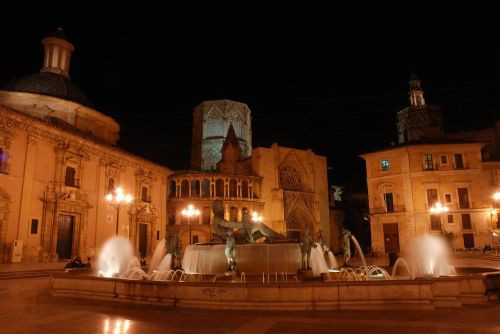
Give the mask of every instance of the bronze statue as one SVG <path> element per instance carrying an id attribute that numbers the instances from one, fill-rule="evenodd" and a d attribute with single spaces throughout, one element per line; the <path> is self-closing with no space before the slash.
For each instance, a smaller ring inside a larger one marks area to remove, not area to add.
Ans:
<path id="1" fill-rule="evenodd" d="M 228 230 L 226 236 L 226 242 L 225 253 L 227 260 L 228 264 L 228 268 L 227 271 L 233 271 L 236 269 L 236 265 L 235 258 L 236 254 L 235 245 L 236 243 L 233 232 L 230 230 Z"/>
<path id="2" fill-rule="evenodd" d="M 317 243 L 319 243 L 321 248 L 323 252 L 323 253 L 327 253 L 330 251 L 330 247 L 326 244 L 323 234 L 323 230 L 319 230 L 318 236 L 317 239 Z"/>
<path id="3" fill-rule="evenodd" d="M 171 262 L 175 269 L 181 267 L 181 255 L 182 245 L 178 235 L 178 231 L 175 227 L 171 227 L 168 234 L 165 237 L 165 244 L 166 254 L 170 254 L 172 259 Z"/>
<path id="4" fill-rule="evenodd" d="M 224 209 L 223 204 L 221 200 L 215 200 L 213 203 L 212 208 L 214 216 L 213 221 L 213 232 L 215 236 L 219 238 L 223 241 L 225 241 L 227 236 L 227 232 L 232 230 L 234 228 L 241 228 L 241 224 L 237 222 L 229 222 L 224 219 Z"/>
<path id="5" fill-rule="evenodd" d="M 250 216 L 247 208 L 242 209 L 242 227 L 241 229 L 244 235 L 244 240 L 247 242 L 256 242 L 254 241 L 265 236 L 267 240 L 272 242 L 275 239 L 282 239 L 283 237 L 278 233 L 273 230 L 263 223 L 262 222 L 250 221 Z"/>
<path id="6" fill-rule="evenodd" d="M 342 236 L 343 234 L 344 252 L 344 266 L 348 266 L 348 262 L 351 257 L 350 241 L 351 239 L 352 233 L 348 230 L 347 229 L 343 229 Z"/>
<path id="7" fill-rule="evenodd" d="M 301 247 L 302 263 L 302 269 L 310 270 L 311 269 L 310 264 L 310 257 L 312 248 L 316 248 L 316 244 L 314 242 L 313 238 L 311 237 L 309 227 L 307 226 L 304 233 L 302 237 Z"/>

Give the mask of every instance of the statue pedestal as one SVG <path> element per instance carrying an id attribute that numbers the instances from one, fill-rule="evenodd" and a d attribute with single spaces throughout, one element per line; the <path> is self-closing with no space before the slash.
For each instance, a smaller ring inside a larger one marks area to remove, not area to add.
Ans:
<path id="1" fill-rule="evenodd" d="M 303 281 L 313 280 L 315 279 L 313 273 L 312 269 L 300 269 L 297 271 L 297 275 L 303 279 Z"/>

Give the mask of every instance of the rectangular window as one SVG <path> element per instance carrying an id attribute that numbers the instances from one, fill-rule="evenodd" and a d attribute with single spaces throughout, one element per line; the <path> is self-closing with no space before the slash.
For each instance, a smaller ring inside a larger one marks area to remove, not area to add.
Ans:
<path id="1" fill-rule="evenodd" d="M 459 206 L 461 208 L 468 208 L 470 207 L 469 203 L 468 190 L 467 188 L 458 188 Z"/>
<path id="2" fill-rule="evenodd" d="M 453 215 L 448 215 L 448 223 L 454 223 L 454 219 Z"/>
<path id="3" fill-rule="evenodd" d="M 445 194 L 445 201 L 446 203 L 450 203 L 452 202 L 451 195 L 452 194 L 447 193 L 449 194 Z"/>
<path id="4" fill-rule="evenodd" d="M 381 163 L 382 171 L 389 171 L 389 160 L 382 160 Z"/>
<path id="5" fill-rule="evenodd" d="M 157 240 L 159 240 L 160 236 L 160 232 L 161 231 L 157 230 Z"/>
<path id="6" fill-rule="evenodd" d="M 195 244 L 197 244 L 199 241 L 198 235 L 193 235 L 192 243 Z"/>
<path id="7" fill-rule="evenodd" d="M 431 215 L 431 231 L 441 231 L 441 219 L 440 215 Z"/>
<path id="8" fill-rule="evenodd" d="M 76 182 L 75 178 L 76 172 L 75 168 L 71 167 L 72 166 L 67 166 L 65 172 L 65 185 L 68 186 L 72 187 L 76 187 Z"/>
<path id="9" fill-rule="evenodd" d="M 456 154 L 454 155 L 455 159 L 455 168 L 460 169 L 464 168 L 464 165 L 463 158 L 462 154 Z"/>
<path id="10" fill-rule="evenodd" d="M 428 204 L 429 208 L 433 206 L 434 206 L 435 203 L 438 202 L 438 196 L 437 189 L 427 189 L 427 194 Z"/>
<path id="11" fill-rule="evenodd" d="M 31 234 L 37 234 L 38 232 L 38 219 L 32 219 L 31 222 Z"/>
<path id="12" fill-rule="evenodd" d="M 424 154 L 423 157 L 423 169 L 426 170 L 432 170 L 434 169 L 433 160 L 432 154 Z"/>
<path id="13" fill-rule="evenodd" d="M 440 159 L 441 165 L 448 165 L 448 155 L 440 155 Z"/>
<path id="14" fill-rule="evenodd" d="M 386 212 L 394 212 L 393 194 L 394 193 L 385 193 L 384 195 L 386 207 Z"/>
<path id="15" fill-rule="evenodd" d="M 464 230 L 471 230 L 472 228 L 471 219 L 470 214 L 462 214 L 462 226 Z"/>
<path id="16" fill-rule="evenodd" d="M 0 173 L 8 174 L 7 156 L 7 154 L 1 147 L 0 149 Z"/>

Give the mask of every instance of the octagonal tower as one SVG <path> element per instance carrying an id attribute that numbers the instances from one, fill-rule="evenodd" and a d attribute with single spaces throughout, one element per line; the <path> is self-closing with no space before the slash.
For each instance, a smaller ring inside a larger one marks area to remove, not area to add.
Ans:
<path id="1" fill-rule="evenodd" d="M 246 104 L 234 101 L 226 100 L 213 100 L 209 101 L 204 101 L 195 108 L 193 119 L 191 162 L 191 168 L 203 171 L 211 171 L 216 169 L 217 162 L 221 160 L 222 156 L 221 150 L 230 125 L 232 124 L 236 137 L 241 148 L 241 160 L 251 155 L 252 146 L 251 111 Z"/>

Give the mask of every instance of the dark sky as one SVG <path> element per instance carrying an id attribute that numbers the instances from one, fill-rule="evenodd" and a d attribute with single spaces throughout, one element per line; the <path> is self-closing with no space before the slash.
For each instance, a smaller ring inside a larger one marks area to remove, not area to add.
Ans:
<path id="1" fill-rule="evenodd" d="M 266 8 L 235 8 L 233 12 L 175 10 L 147 8 L 134 13 L 79 17 L 79 12 L 53 13 L 22 20 L 23 24 L 2 21 L 0 62 L 0 85 L 4 85 L 13 77 L 37 72 L 41 66 L 43 52 L 40 38 L 61 24 L 76 48 L 72 58 L 71 77 L 93 102 L 98 110 L 115 118 L 122 125 L 120 147 L 174 169 L 186 169 L 189 165 L 192 113 L 194 106 L 207 99 L 232 99 L 247 103 L 253 113 L 253 146 L 269 146 L 274 142 L 284 146 L 307 148 L 328 157 L 331 183 L 349 185 L 364 183 L 364 163 L 356 156 L 362 152 L 386 146 L 396 140 L 395 113 L 408 104 L 408 82 L 411 70 L 415 68 L 422 82 L 427 103 L 442 106 L 447 131 L 491 127 L 500 108 L 500 63 L 499 28 L 494 10 L 479 3 L 422 6 L 421 2 L 411 1 L 403 4 L 386 6 L 379 2 L 371 8 L 355 2 L 351 8 L 330 7 L 301 9 L 292 13 L 285 9 L 271 12 Z M 21 18 L 13 15 L 16 22 Z"/>

